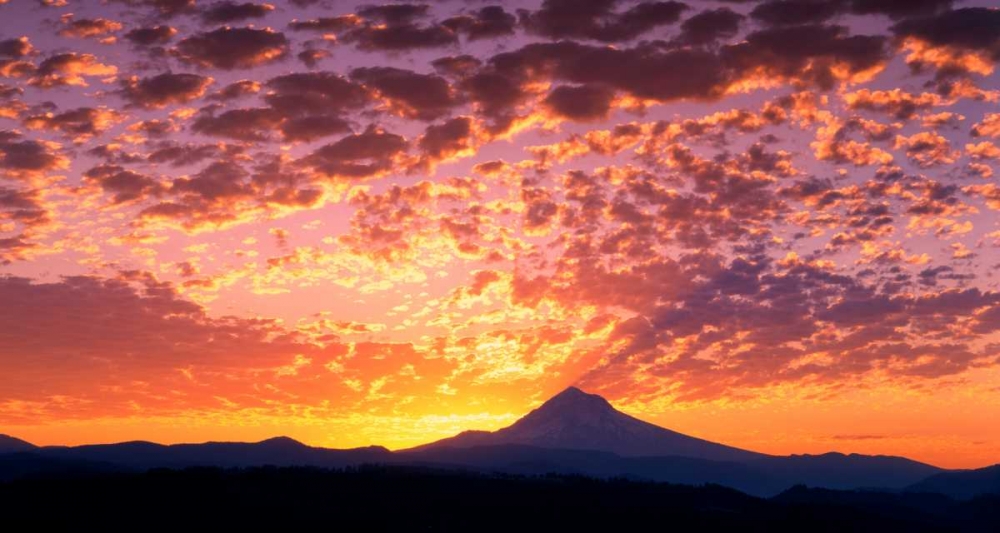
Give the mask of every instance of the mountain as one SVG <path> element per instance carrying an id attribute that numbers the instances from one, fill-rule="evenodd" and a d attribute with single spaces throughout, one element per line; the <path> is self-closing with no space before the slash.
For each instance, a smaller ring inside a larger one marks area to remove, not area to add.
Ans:
<path id="1" fill-rule="evenodd" d="M 113 444 L 42 448 L 35 452 L 42 456 L 56 459 L 81 460 L 114 464 L 133 469 L 144 470 L 155 468 L 182 468 L 198 466 L 235 467 L 266 466 L 313 466 L 327 468 L 339 468 L 357 464 L 390 462 L 391 452 L 381 447 L 371 447 L 341 450 L 311 447 L 286 437 L 278 437 L 255 443 L 219 442 L 167 445 L 138 441 Z"/>
<path id="2" fill-rule="evenodd" d="M 472 431 L 412 449 L 416 451 L 437 448 L 465 448 L 473 446 L 490 446 L 517 444 L 545 448 L 604 451 L 627 457 L 658 456 L 674 456 L 723 461 L 745 461 L 763 458 L 767 455 L 736 448 L 684 435 L 640 420 L 617 410 L 601 396 L 586 393 L 575 387 L 570 387 L 552 398 L 510 426 L 493 432 Z"/>
<path id="3" fill-rule="evenodd" d="M 0 434 L 0 454 L 7 453 L 30 451 L 31 450 L 36 449 L 36 446 L 23 440 L 4 434 Z"/>
<path id="4" fill-rule="evenodd" d="M 767 473 L 774 478 L 783 480 L 785 486 L 802 485 L 831 489 L 846 490 L 859 488 L 899 490 L 935 474 L 942 472 L 940 468 L 901 457 L 887 456 L 872 456 L 857 454 L 845 454 L 833 452 L 819 455 L 807 455 L 773 456 L 746 463 L 751 467 Z"/>
<path id="5" fill-rule="evenodd" d="M 944 472 L 933 475 L 918 483 L 912 485 L 907 488 L 907 492 L 932 493 L 942 494 L 959 499 L 969 499 L 984 494 L 1000 494 L 1000 464 L 994 466 L 973 470 Z"/>
<path id="6" fill-rule="evenodd" d="M 511 425 L 495 432 L 471 431 L 401 452 L 416 461 L 441 465 L 449 464 L 514 473 L 537 474 L 549 472 L 576 473 L 600 477 L 618 476 L 676 483 L 698 484 L 713 483 L 732 487 L 754 495 L 770 496 L 798 484 L 835 489 L 874 488 L 901 489 L 943 471 L 936 467 L 899 457 L 830 453 L 819 455 L 772 456 L 691 437 L 642 421 L 617 410 L 602 397 L 570 387 Z"/>
<path id="7" fill-rule="evenodd" d="M 624 478 L 694 485 L 718 484 L 758 496 L 773 496 L 795 485 L 833 489 L 912 489 L 956 494 L 970 478 L 970 494 L 995 489 L 997 472 L 981 474 L 961 472 L 944 474 L 940 468 L 899 457 L 830 453 L 819 455 L 771 456 L 679 434 L 619 412 L 602 397 L 570 387 L 508 427 L 492 432 L 472 431 L 412 449 L 394 452 L 381 447 L 341 450 L 311 447 L 284 436 L 255 443 L 218 442 L 166 445 L 141 441 L 87 446 L 30 448 L 28 453 L 0 455 L 0 480 L 67 469 L 80 472 L 111 467 L 127 471 L 143 471 L 157 468 L 287 466 L 338 468 L 368 464 L 412 465 L 490 473 L 530 475 L 575 474 L 598 478 Z"/>

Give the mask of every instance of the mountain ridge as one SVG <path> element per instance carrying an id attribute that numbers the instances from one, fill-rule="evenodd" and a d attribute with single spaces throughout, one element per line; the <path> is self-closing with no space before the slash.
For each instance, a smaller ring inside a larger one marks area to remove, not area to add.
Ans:
<path id="1" fill-rule="evenodd" d="M 341 450 L 309 446 L 287 436 L 278 436 L 256 442 L 213 442 L 166 445 L 145 441 L 63 447 L 52 446 L 23 450 L 20 462 L 9 454 L 0 455 L 0 479 L 10 478 L 10 472 L 52 471 L 61 468 L 80 472 L 118 468 L 131 472 L 158 468 L 288 466 L 339 468 L 368 464 L 423 465 L 453 469 L 524 475 L 573 474 L 601 478 L 626 478 L 698 485 L 719 484 L 760 496 L 770 496 L 798 484 L 834 489 L 883 488 L 900 491 L 947 470 L 901 457 L 835 453 L 776 456 L 741 449 L 681 434 L 620 412 L 602 397 L 570 386 L 507 427 L 494 431 L 468 431 L 414 448 L 392 451 L 379 445 Z"/>
<path id="2" fill-rule="evenodd" d="M 0 453 L 9 453 L 27 451 L 33 450 L 37 448 L 34 444 L 18 438 L 5 434 L 0 434 Z"/>

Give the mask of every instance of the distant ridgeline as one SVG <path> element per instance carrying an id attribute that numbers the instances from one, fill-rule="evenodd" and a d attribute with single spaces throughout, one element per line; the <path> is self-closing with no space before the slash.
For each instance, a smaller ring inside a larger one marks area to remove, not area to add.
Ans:
<path id="1" fill-rule="evenodd" d="M 235 468 L 266 466 L 290 467 L 301 466 L 336 469 L 362 465 L 394 465 L 495 474 L 534 476 L 552 474 L 577 475 L 603 479 L 617 478 L 695 485 L 716 484 L 756 496 L 774 497 L 797 485 L 826 489 L 934 493 L 965 500 L 986 494 L 1000 494 L 1000 466 L 971 471 L 948 471 L 901 457 L 836 454 L 771 456 L 694 438 L 650 424 L 615 410 L 605 399 L 570 387 L 508 427 L 494 432 L 471 431 L 417 448 L 393 452 L 381 447 L 338 450 L 307 446 L 289 438 L 275 438 L 256 443 L 217 443 L 166 445 L 144 442 L 68 447 L 37 447 L 12 437 L 0 436 L 0 481 L 46 476 L 62 477 L 114 473 L 140 473 L 152 469 L 202 467 Z"/>

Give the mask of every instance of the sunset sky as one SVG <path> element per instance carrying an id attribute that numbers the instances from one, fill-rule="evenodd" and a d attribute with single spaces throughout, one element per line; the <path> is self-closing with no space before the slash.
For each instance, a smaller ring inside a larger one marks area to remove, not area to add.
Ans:
<path id="1" fill-rule="evenodd" d="M 413 446 L 469 429 L 499 429 L 571 384 L 604 396 L 628 414 L 687 434 L 767 453 L 851 452 L 904 455 L 945 467 L 978 467 L 1000 462 L 1000 16 L 990 0 L 736 0 L 696 1 L 560 0 L 365 4 L 363 0 L 295 0 L 255 3 L 178 0 L 0 0 L 0 431 L 40 444 L 73 444 L 141 439 L 168 443 L 261 439 L 283 434 L 320 447 Z"/>

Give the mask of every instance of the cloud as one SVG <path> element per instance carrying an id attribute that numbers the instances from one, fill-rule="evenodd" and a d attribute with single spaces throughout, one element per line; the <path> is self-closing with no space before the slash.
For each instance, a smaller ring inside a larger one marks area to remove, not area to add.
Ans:
<path id="1" fill-rule="evenodd" d="M 354 179 L 375 177 L 393 169 L 395 160 L 408 149 L 408 142 L 401 136 L 386 132 L 377 128 L 370 127 L 362 133 L 346 136 L 333 143 L 323 146 L 302 159 L 301 163 L 330 178 L 343 178 Z"/>
<path id="2" fill-rule="evenodd" d="M 750 13 L 751 18 L 770 26 L 779 26 L 822 23 L 826 22 L 840 13 L 842 8 L 841 2 L 825 0 L 769 0 L 755 6 Z"/>
<path id="3" fill-rule="evenodd" d="M 101 76 L 110 77 L 116 75 L 118 71 L 117 67 L 101 63 L 95 55 L 85 53 L 81 54 L 70 52 L 51 56 L 40 63 L 33 72 L 28 84 L 42 88 L 49 88 L 63 86 L 87 86 L 86 77 L 94 77 Z"/>
<path id="4" fill-rule="evenodd" d="M 240 108 L 225 111 L 219 114 L 204 112 L 191 123 L 191 131 L 205 135 L 243 141 L 261 141 L 269 138 L 271 134 L 282 122 L 282 117 L 271 108 Z"/>
<path id="5" fill-rule="evenodd" d="M 681 33 L 677 40 L 680 44 L 697 46 L 714 44 L 719 40 L 731 38 L 737 34 L 741 23 L 746 17 L 727 8 L 722 8 L 702 11 L 686 19 L 681 25 Z"/>
<path id="6" fill-rule="evenodd" d="M 438 160 L 449 158 L 468 151 L 472 148 L 473 136 L 472 119 L 468 117 L 457 117 L 441 124 L 428 126 L 424 133 L 417 142 L 418 147 L 431 158 Z"/>
<path id="7" fill-rule="evenodd" d="M 0 222 L 16 222 L 27 228 L 33 228 L 46 225 L 51 221 L 51 213 L 45 203 L 40 190 L 18 190 L 0 186 Z"/>
<path id="8" fill-rule="evenodd" d="M 311 31 L 339 33 L 349 29 L 358 27 L 363 24 L 363 19 L 353 14 L 349 14 L 335 17 L 324 17 L 306 20 L 294 20 L 289 24 L 289 28 L 295 31 Z"/>
<path id="9" fill-rule="evenodd" d="M 1000 57 L 1000 12 L 994 9 L 974 7 L 949 11 L 933 16 L 902 20 L 893 26 L 892 30 L 902 47 L 910 51 L 907 61 L 912 67 L 918 70 L 928 63 L 937 69 L 940 76 L 973 73 L 987 75 L 993 71 L 993 65 Z"/>
<path id="10" fill-rule="evenodd" d="M 124 34 L 124 38 L 134 44 L 141 46 L 148 46 L 168 44 L 177 33 L 176 29 L 167 25 L 158 25 L 156 26 L 141 27 L 130 30 Z"/>
<path id="11" fill-rule="evenodd" d="M 917 95 L 909 93 L 897 88 L 888 91 L 863 89 L 852 93 L 848 93 L 844 97 L 849 109 L 885 112 L 897 119 L 904 120 L 910 119 L 919 111 L 930 109 L 943 104 L 943 100 L 939 95 L 932 93 L 924 93 Z"/>
<path id="12" fill-rule="evenodd" d="M 53 391 L 107 401 L 103 388 L 140 380 L 167 387 L 182 386 L 185 377 L 175 369 L 192 366 L 208 369 L 239 369 L 241 365 L 276 366 L 302 348 L 273 322 L 231 317 L 219 319 L 209 318 L 201 307 L 180 297 L 172 285 L 159 281 L 147 274 L 131 272 L 114 279 L 91 277 L 68 277 L 52 283 L 36 283 L 24 278 L 0 277 L 0 293 L 3 299 L 0 350 L 9 356 L 0 359 L 5 374 L 16 373 L 24 378 L 0 386 L 1 398 L 40 399 Z"/>
<path id="13" fill-rule="evenodd" d="M 263 18 L 275 9 L 273 5 L 265 3 L 222 1 L 213 3 L 202 9 L 199 15 L 203 23 L 210 24 L 222 24 L 250 19 L 256 19 Z"/>
<path id="14" fill-rule="evenodd" d="M 471 41 L 483 39 L 491 39 L 514 34 L 517 22 L 515 15 L 506 12 L 501 5 L 483 7 L 470 14 L 455 16 L 442 21 L 442 25 L 450 29 L 456 33 L 464 35 Z"/>
<path id="15" fill-rule="evenodd" d="M 611 104 L 615 95 L 613 90 L 607 87 L 598 85 L 590 85 L 570 86 L 564 85 L 556 88 L 547 96 L 543 102 L 553 113 L 568 119 L 579 121 L 593 121 L 606 118 L 611 108 Z"/>
<path id="16" fill-rule="evenodd" d="M 151 8 L 156 14 L 170 18 L 182 14 L 194 11 L 196 0 L 111 0 L 111 1 L 137 7 L 141 6 Z"/>
<path id="17" fill-rule="evenodd" d="M 446 79 L 438 76 L 421 74 L 406 70 L 389 67 L 363 67 L 355 69 L 350 72 L 351 79 L 377 91 L 378 97 L 386 100 L 390 111 L 405 117 L 426 120 L 433 120 L 446 114 L 458 104 Z"/>
<path id="18" fill-rule="evenodd" d="M 104 192 L 112 195 L 112 203 L 121 204 L 143 200 L 152 195 L 160 195 L 165 189 L 158 180 L 117 165 L 108 165 L 104 164 L 87 170 L 84 174 L 86 180 L 99 186 Z"/>
<path id="19" fill-rule="evenodd" d="M 180 41 L 174 50 L 175 54 L 181 61 L 202 67 L 229 70 L 250 68 L 279 60 L 288 55 L 289 43 L 284 34 L 267 29 L 223 27 L 209 32 L 195 34 Z"/>
<path id="20" fill-rule="evenodd" d="M 115 38 L 110 35 L 117 32 L 123 28 L 123 24 L 119 22 L 103 18 L 85 19 L 75 19 L 73 14 L 66 14 L 59 18 L 64 27 L 59 31 L 59 35 L 66 37 L 70 37 L 96 39 L 103 43 L 108 44 L 115 42 Z"/>
<path id="21" fill-rule="evenodd" d="M 579 38 L 608 42 L 631 40 L 660 26 L 676 23 L 687 8 L 685 4 L 673 1 L 657 1 L 643 2 L 621 11 L 615 11 L 617 0 L 545 0 L 539 10 L 535 11 L 524 10 L 520 12 L 521 23 L 529 32 L 552 39 Z"/>
<path id="22" fill-rule="evenodd" d="M 62 153 L 58 144 L 50 142 L 25 139 L 18 132 L 0 131 L 0 170 L 5 178 L 29 181 L 53 171 L 66 170 L 69 166 L 69 159 Z"/>
<path id="23" fill-rule="evenodd" d="M 0 57 L 6 57 L 15 59 L 19 59 L 28 56 L 35 50 L 27 37 L 23 37 L 8 39 L 0 41 Z"/>
<path id="24" fill-rule="evenodd" d="M 24 118 L 23 124 L 30 129 L 56 131 L 65 135 L 77 143 L 81 143 L 101 134 L 123 120 L 123 116 L 116 111 L 104 107 L 98 108 L 83 107 L 56 114 L 50 113 L 39 115 L 31 115 Z"/>
<path id="25" fill-rule="evenodd" d="M 261 83 L 251 80 L 240 80 L 227 85 L 213 94 L 208 98 L 225 102 L 235 100 L 259 93 L 261 89 Z"/>
<path id="26" fill-rule="evenodd" d="M 934 132 L 921 132 L 908 137 L 902 136 L 897 136 L 895 142 L 895 149 L 904 149 L 908 157 L 915 162 L 922 168 L 927 168 L 940 165 L 954 163 L 960 153 L 951 149 L 950 142 L 944 137 Z"/>
<path id="27" fill-rule="evenodd" d="M 982 121 L 974 125 L 970 133 L 974 137 L 986 137 L 995 138 L 1000 137 L 1000 113 L 988 113 L 983 117 Z"/>
<path id="28" fill-rule="evenodd" d="M 274 109 L 285 115 L 303 115 L 319 113 L 338 113 L 359 108 L 365 105 L 369 98 L 364 88 L 333 72 L 311 72 L 309 73 L 296 73 L 272 78 L 265 84 L 272 91 L 265 96 L 265 101 Z"/>
<path id="29" fill-rule="evenodd" d="M 184 104 L 197 99 L 204 95 L 209 85 L 215 82 L 212 78 L 195 74 L 181 73 L 177 74 L 168 72 L 142 79 L 134 76 L 121 81 L 122 86 L 121 95 L 134 106 L 150 109 L 162 108 L 169 105 Z"/>

